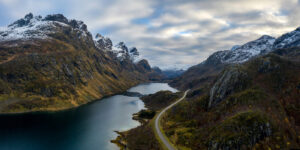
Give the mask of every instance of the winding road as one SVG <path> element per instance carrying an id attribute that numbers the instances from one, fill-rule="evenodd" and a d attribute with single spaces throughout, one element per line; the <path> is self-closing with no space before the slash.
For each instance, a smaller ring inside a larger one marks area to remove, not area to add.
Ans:
<path id="1" fill-rule="evenodd" d="M 175 149 L 172 145 L 166 138 L 161 131 L 160 128 L 159 124 L 161 116 L 169 109 L 176 105 L 178 103 L 185 99 L 186 96 L 189 90 L 187 90 L 181 98 L 164 109 L 162 110 L 156 118 L 155 121 L 155 130 L 158 135 L 160 139 L 163 143 L 168 149 L 169 150 L 175 150 Z"/>

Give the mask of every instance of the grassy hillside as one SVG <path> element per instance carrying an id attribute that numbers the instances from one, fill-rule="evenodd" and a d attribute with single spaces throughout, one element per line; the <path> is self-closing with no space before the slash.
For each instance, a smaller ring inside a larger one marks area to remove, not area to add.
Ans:
<path id="1" fill-rule="evenodd" d="M 91 35 L 82 36 L 78 36 L 78 31 L 69 26 L 57 26 L 50 35 L 48 39 L 39 39 L 8 41 L 2 41 L 0 44 L 0 112 L 16 112 L 33 111 L 56 110 L 64 109 L 77 106 L 102 97 L 122 92 L 131 87 L 139 83 L 144 82 L 149 80 L 151 74 L 155 74 L 146 60 L 139 64 L 134 64 L 131 60 L 127 59 L 122 61 L 118 60 L 112 52 L 106 51 L 96 48 Z"/>
<path id="2" fill-rule="evenodd" d="M 181 149 L 291 149 L 300 148 L 300 117 L 299 105 L 300 89 L 300 48 L 290 48 L 277 50 L 267 55 L 253 59 L 243 64 L 239 65 L 228 66 L 216 76 L 212 82 L 206 82 L 207 86 L 193 87 L 193 91 L 188 96 L 188 100 L 181 103 L 168 111 L 162 123 L 164 130 L 173 143 Z"/>

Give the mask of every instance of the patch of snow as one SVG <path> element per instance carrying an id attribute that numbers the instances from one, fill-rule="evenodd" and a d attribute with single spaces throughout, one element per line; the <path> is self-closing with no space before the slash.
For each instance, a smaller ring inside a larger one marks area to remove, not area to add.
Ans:
<path id="1" fill-rule="evenodd" d="M 256 40 L 249 42 L 241 46 L 237 47 L 234 51 L 230 51 L 226 54 L 226 58 L 224 60 L 225 63 L 241 63 L 246 61 L 253 57 L 258 55 L 262 53 L 264 51 L 270 51 L 272 48 L 273 43 L 275 42 L 275 38 L 268 36 L 265 35 L 260 38 Z"/>
<path id="2" fill-rule="evenodd" d="M 54 20 L 48 20 L 44 19 L 40 16 L 34 16 L 30 13 L 23 18 L 4 28 L 1 28 L 0 33 L 0 41 L 6 41 L 17 40 L 22 39 L 20 40 L 39 39 L 47 39 L 51 38 L 47 35 L 54 33 L 55 33 L 57 27 L 71 27 L 71 22 L 62 22 Z M 86 29 L 86 25 L 81 21 L 77 21 L 78 28 L 74 27 L 73 26 L 72 30 L 78 31 L 80 37 L 81 36 L 87 37 L 88 32 Z"/>
<path id="3" fill-rule="evenodd" d="M 295 30 L 291 32 L 285 34 L 276 39 L 276 40 L 273 47 L 274 49 L 283 48 L 296 47 L 300 46 L 300 27 Z"/>
<path id="4" fill-rule="evenodd" d="M 127 59 L 131 60 L 134 63 L 136 63 L 140 61 L 141 59 L 142 61 L 142 57 L 140 56 L 138 51 L 137 48 L 133 47 L 129 49 L 127 47 L 124 42 L 121 42 L 117 44 L 118 45 L 113 46 L 112 50 L 111 50 L 116 56 L 120 61 L 125 61 L 123 60 Z"/>
<path id="5" fill-rule="evenodd" d="M 7 29 L 0 32 L 0 41 L 4 41 L 22 39 L 28 39 L 35 38 L 44 39 L 48 38 L 47 34 L 52 33 L 51 28 L 48 27 L 52 27 L 54 25 L 53 22 L 45 21 L 33 21 L 27 26 L 18 27 L 14 26 L 8 27 Z M 43 29 L 45 30 L 40 30 Z"/>
<path id="6" fill-rule="evenodd" d="M 109 38 L 105 37 L 100 34 L 97 34 L 95 37 L 94 41 L 95 45 L 98 49 L 105 50 L 112 50 L 112 42 Z"/>
<path id="7" fill-rule="evenodd" d="M 209 60 L 202 63 L 242 63 L 246 61 L 255 56 L 268 52 L 272 50 L 272 47 L 276 39 L 270 36 L 265 35 L 259 38 L 259 39 L 252 41 L 240 46 L 234 46 L 231 50 L 219 51 L 211 55 L 208 59 Z"/>

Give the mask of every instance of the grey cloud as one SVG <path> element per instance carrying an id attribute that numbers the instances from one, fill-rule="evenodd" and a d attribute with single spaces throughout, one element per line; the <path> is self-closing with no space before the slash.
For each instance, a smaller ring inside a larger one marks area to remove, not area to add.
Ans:
<path id="1" fill-rule="evenodd" d="M 83 20 L 94 34 L 100 31 L 104 32 L 105 36 L 109 36 L 114 42 L 125 41 L 129 47 L 136 46 L 144 57 L 148 59 L 151 65 L 165 68 L 177 66 L 190 66 L 199 63 L 204 60 L 215 51 L 229 49 L 234 45 L 239 45 L 258 38 L 264 34 L 268 34 L 272 36 L 276 36 L 292 30 L 300 25 L 300 9 L 299 1 L 295 0 L 190 0 L 118 0 L 88 0 L 84 1 L 78 0 L 53 0 L 49 1 L 29 0 L 23 0 L 21 4 L 19 0 L 0 0 L 0 8 L 7 12 L 0 11 L 0 17 L 4 14 L 16 19 L 23 16 L 26 12 L 31 12 L 44 15 L 48 13 L 64 13 L 67 17 Z M 6 19 L 0 21 L 1 25 L 9 21 Z M 36 3 L 41 4 L 40 8 L 34 7 Z M 139 19 L 143 20 L 138 23 L 134 21 Z"/>

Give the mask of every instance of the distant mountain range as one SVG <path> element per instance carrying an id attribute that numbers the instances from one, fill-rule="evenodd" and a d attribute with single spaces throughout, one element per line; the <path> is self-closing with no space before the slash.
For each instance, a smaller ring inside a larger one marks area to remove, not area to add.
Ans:
<path id="1" fill-rule="evenodd" d="M 114 46 L 110 39 L 98 34 L 93 38 L 86 25 L 81 21 L 68 19 L 61 14 L 48 15 L 47 17 L 35 16 L 31 13 L 0 30 L 0 112 L 17 112 L 32 111 L 55 110 L 64 109 L 77 106 L 105 96 L 122 92 L 134 85 L 152 80 L 159 80 L 162 76 L 151 68 L 147 60 L 140 58 L 137 48 L 128 48 L 123 41 Z"/>

